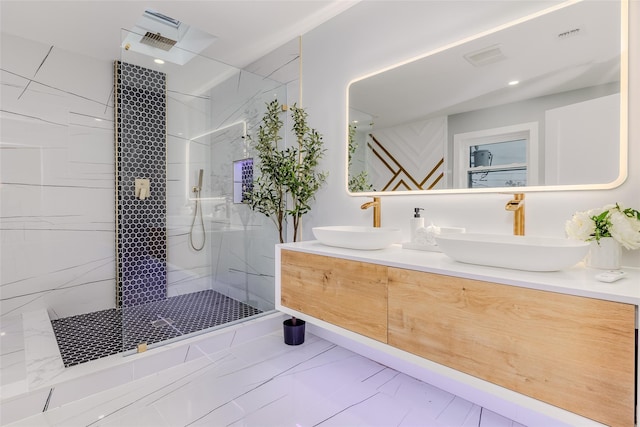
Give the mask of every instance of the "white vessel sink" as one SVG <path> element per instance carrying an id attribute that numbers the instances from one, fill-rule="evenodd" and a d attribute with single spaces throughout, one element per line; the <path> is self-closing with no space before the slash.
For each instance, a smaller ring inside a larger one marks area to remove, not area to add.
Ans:
<path id="1" fill-rule="evenodd" d="M 555 271 L 570 267 L 582 260 L 588 252 L 589 246 L 588 242 L 560 238 L 466 233 L 464 234 L 449 234 L 436 236 L 436 241 L 441 250 L 447 255 L 457 261 L 466 263 L 530 271 Z"/>
<path id="2" fill-rule="evenodd" d="M 315 238 L 325 245 L 352 249 L 367 250 L 373 250 L 382 249 L 401 241 L 401 232 L 399 228 L 382 227 L 348 226 L 327 226 L 323 227 L 314 227 L 312 230 Z"/>

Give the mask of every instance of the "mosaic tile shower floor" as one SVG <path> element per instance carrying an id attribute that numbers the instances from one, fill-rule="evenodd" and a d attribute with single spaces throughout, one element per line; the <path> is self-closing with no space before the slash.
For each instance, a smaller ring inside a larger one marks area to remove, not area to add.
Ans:
<path id="1" fill-rule="evenodd" d="M 53 320 L 51 321 L 65 368 L 137 348 L 138 344 L 144 342 L 151 344 L 238 320 L 261 313 L 260 310 L 211 290 L 172 297 L 165 300 L 123 309 L 111 309 Z"/>

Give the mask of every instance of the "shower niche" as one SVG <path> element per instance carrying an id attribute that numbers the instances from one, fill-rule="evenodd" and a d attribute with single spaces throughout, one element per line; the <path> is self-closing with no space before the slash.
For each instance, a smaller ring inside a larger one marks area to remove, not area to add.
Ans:
<path id="1" fill-rule="evenodd" d="M 246 158 L 248 159 L 237 160 L 233 162 L 233 203 L 248 203 L 248 193 L 251 193 L 253 189 L 253 158 Z"/>

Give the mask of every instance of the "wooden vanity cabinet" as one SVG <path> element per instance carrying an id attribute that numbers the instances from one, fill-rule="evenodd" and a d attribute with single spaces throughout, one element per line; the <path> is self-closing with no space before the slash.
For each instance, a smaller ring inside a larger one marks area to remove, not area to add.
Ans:
<path id="1" fill-rule="evenodd" d="M 460 278 L 394 268 L 389 268 L 388 299 L 389 308 L 388 343 L 392 346 L 603 423 L 614 426 L 634 426 L 635 342 L 635 305 L 626 304 Z"/>
<path id="2" fill-rule="evenodd" d="M 383 266 L 293 251 L 281 250 L 281 304 L 292 309 L 365 336 L 386 343 L 387 339 L 387 267 Z"/>
<path id="3" fill-rule="evenodd" d="M 633 426 L 635 407 L 635 305 L 621 303 L 456 277 L 391 267 L 295 251 L 281 250 L 281 305 L 289 308 L 478 378 L 611 426 Z"/>

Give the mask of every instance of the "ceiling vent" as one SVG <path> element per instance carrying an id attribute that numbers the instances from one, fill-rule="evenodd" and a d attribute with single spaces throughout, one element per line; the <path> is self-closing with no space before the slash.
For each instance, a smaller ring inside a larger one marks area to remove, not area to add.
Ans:
<path id="1" fill-rule="evenodd" d="M 499 45 L 494 45 L 489 47 L 478 50 L 464 55 L 464 58 L 471 64 L 476 67 L 480 67 L 506 59 L 506 57 L 501 50 Z"/>
<path id="2" fill-rule="evenodd" d="M 140 41 L 141 43 L 157 48 L 161 49 L 165 51 L 169 51 L 177 42 L 177 41 L 163 36 L 159 33 L 155 34 L 147 31 Z"/>
<path id="3" fill-rule="evenodd" d="M 570 30 L 560 33 L 557 35 L 558 39 L 563 40 L 573 37 L 578 36 L 580 33 L 580 28 L 575 28 Z"/>

